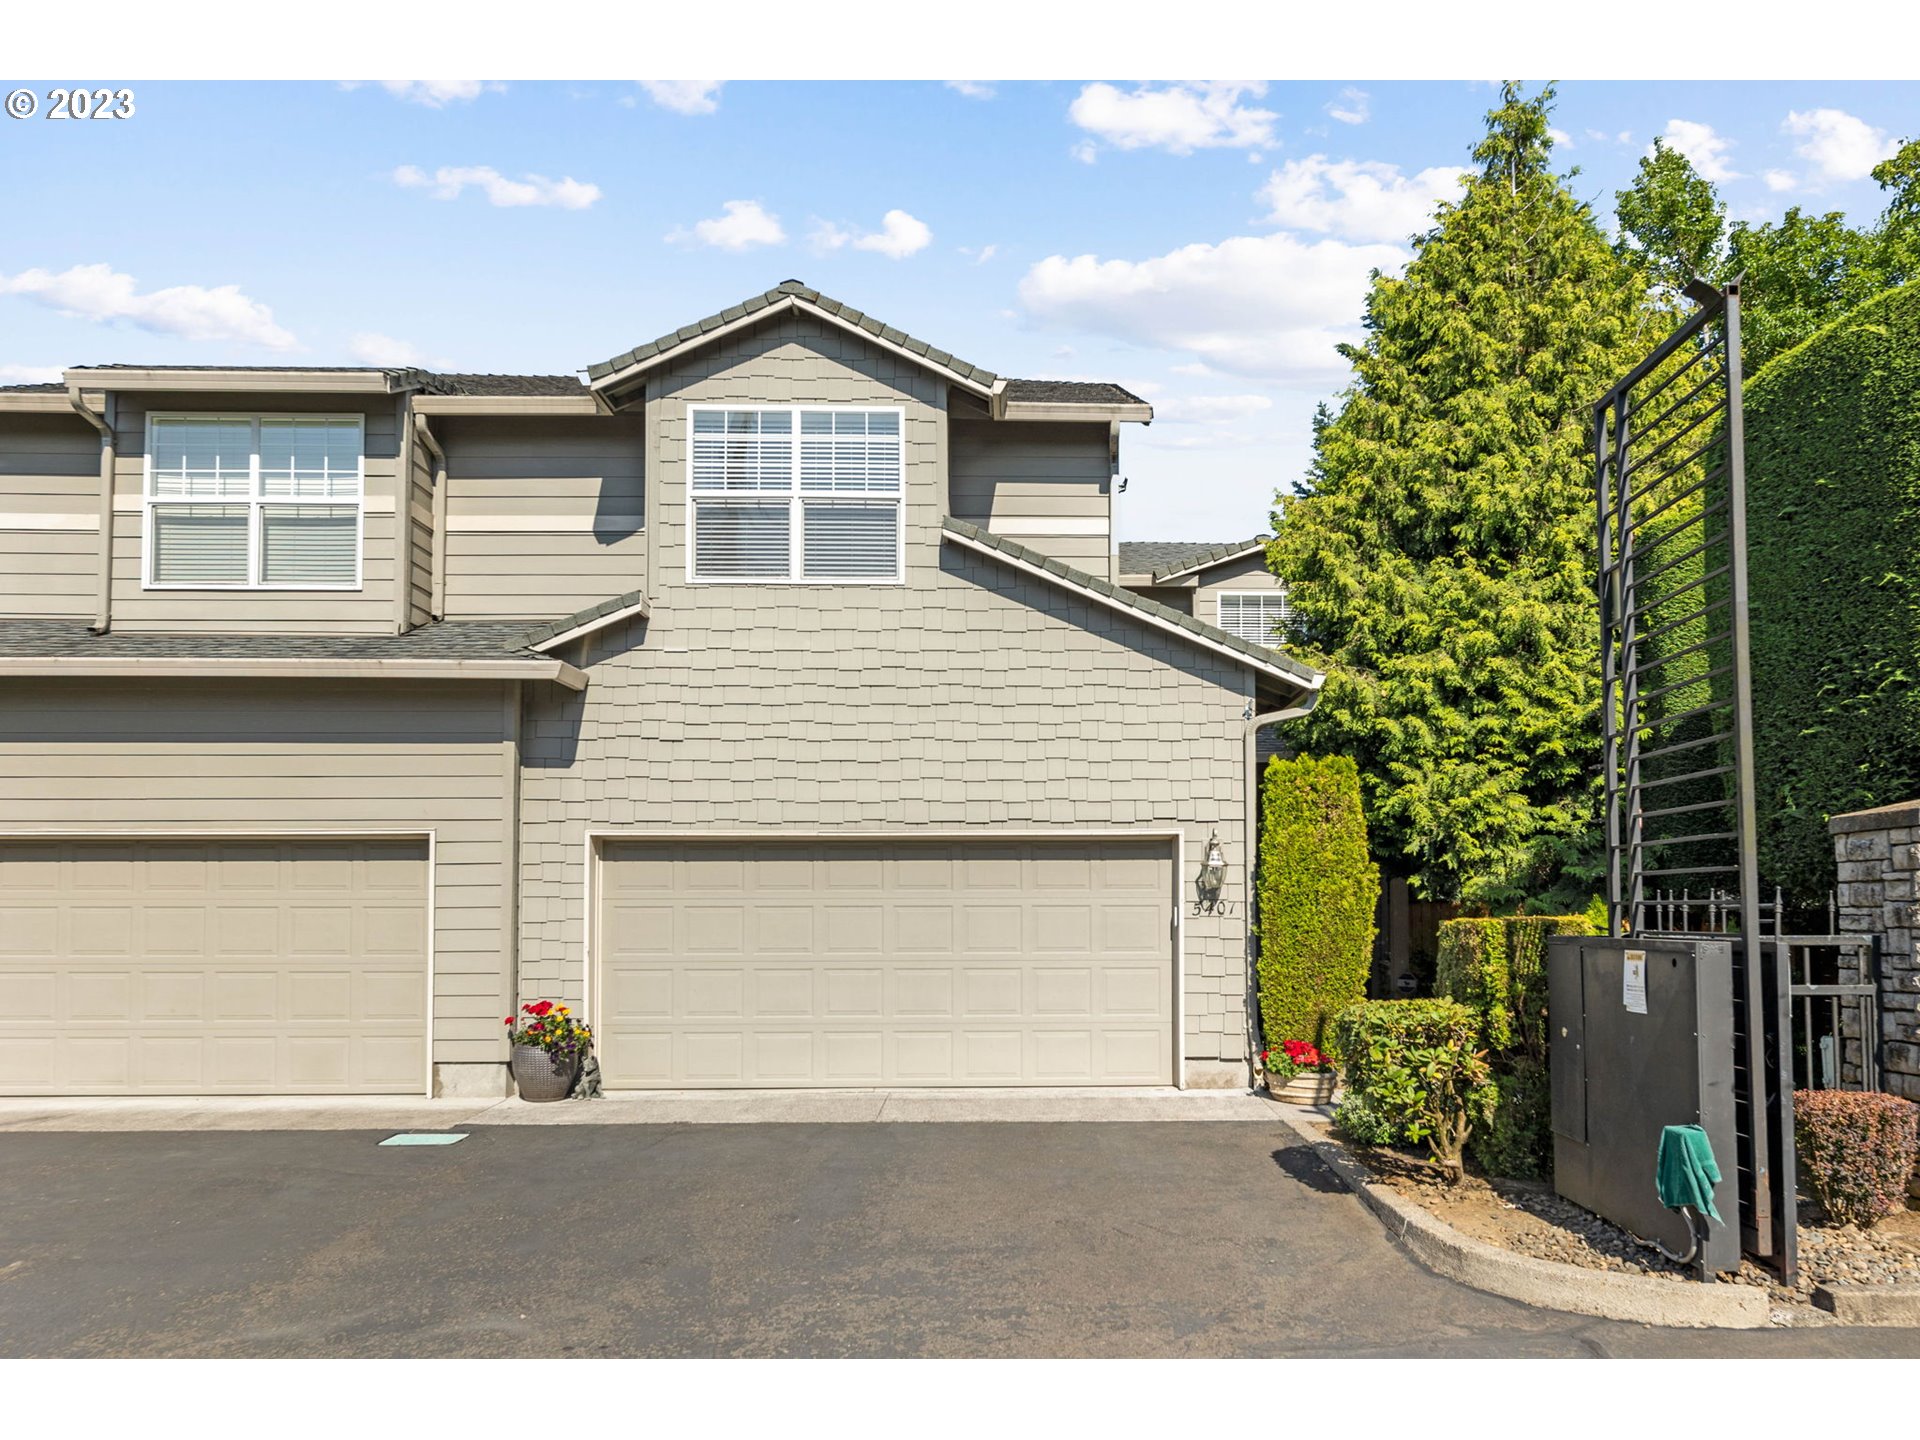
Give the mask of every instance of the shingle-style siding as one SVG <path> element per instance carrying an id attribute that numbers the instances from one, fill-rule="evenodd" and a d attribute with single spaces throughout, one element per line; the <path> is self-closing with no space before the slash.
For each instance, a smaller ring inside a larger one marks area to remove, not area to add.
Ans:
<path id="1" fill-rule="evenodd" d="M 951 489 L 950 513 L 1104 579 L 1112 579 L 1111 498 L 1111 444 L 1108 424 L 1001 422 L 955 419 L 950 424 Z"/>
<path id="2" fill-rule="evenodd" d="M 398 461 L 400 447 L 399 410 L 393 397 L 351 395 L 223 394 L 150 396 L 124 391 L 115 401 L 116 458 L 112 624 L 126 630 L 277 631 L 287 633 L 390 633 L 395 627 L 396 537 L 401 531 Z M 364 414 L 366 505 L 362 587 L 357 590 L 143 590 L 142 529 L 148 411 L 159 413 L 272 414 Z"/>
<path id="3" fill-rule="evenodd" d="M 448 454 L 446 615 L 450 618 L 512 617 L 544 620 L 576 611 L 612 595 L 645 588 L 644 417 L 637 415 L 613 417 L 439 418 L 434 428 Z"/>
<path id="4" fill-rule="evenodd" d="M 76 415 L 0 414 L 0 617 L 77 618 L 93 616 L 97 594 L 101 442 L 98 433 Z"/>
<path id="5" fill-rule="evenodd" d="M 505 686 L 402 681 L 358 683 L 76 679 L 13 685 L 0 714 L 0 832 L 63 830 L 136 833 L 165 831 L 414 830 L 435 831 L 434 1061 L 504 1061 L 502 1018 L 511 988 L 503 899 L 508 881 L 508 712 Z"/>
<path id="6" fill-rule="evenodd" d="M 565 659 L 591 666 L 589 689 L 567 697 L 546 686 L 528 698 L 523 781 L 521 993 L 582 998 L 587 828 L 810 832 L 1177 828 L 1186 836 L 1185 894 L 1208 834 L 1217 830 L 1229 854 L 1232 913 L 1185 919 L 1186 1051 L 1189 1061 L 1243 1061 L 1247 1049 L 1240 722 L 1251 692 L 1247 670 L 1154 627 L 941 540 L 946 425 L 944 384 L 912 365 L 818 322 L 786 318 L 691 355 L 649 387 L 650 458 L 658 565 L 651 620 L 621 623 L 566 649 Z M 908 439 L 907 581 L 903 586 L 696 586 L 685 582 L 684 412 L 687 402 L 819 402 L 904 404 Z"/>

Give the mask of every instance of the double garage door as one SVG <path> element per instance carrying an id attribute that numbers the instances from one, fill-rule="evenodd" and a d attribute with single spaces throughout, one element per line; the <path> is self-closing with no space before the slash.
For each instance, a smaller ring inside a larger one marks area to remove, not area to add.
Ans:
<path id="1" fill-rule="evenodd" d="M 428 865 L 424 840 L 57 840 L 0 842 L 0 1093 L 19 1095 L 421 1093 L 426 1086 Z"/>
<path id="2" fill-rule="evenodd" d="M 1175 901 L 1171 840 L 1081 838 L 952 842 L 806 842 L 608 841 L 600 854 L 593 985 L 605 1082 L 615 1088 L 1110 1085 L 1172 1083 L 1174 1065 Z"/>

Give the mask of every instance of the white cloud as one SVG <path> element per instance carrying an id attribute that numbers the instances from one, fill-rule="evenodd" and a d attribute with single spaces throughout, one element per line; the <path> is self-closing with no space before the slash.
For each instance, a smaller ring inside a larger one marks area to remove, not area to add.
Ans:
<path id="1" fill-rule="evenodd" d="M 1085 164 L 1093 164 L 1097 161 L 1098 147 L 1092 140 L 1082 140 L 1070 147 L 1068 154 L 1075 160 Z"/>
<path id="2" fill-rule="evenodd" d="M 1684 155 L 1698 174 L 1708 182 L 1721 182 L 1742 178 L 1729 162 L 1728 152 L 1734 142 L 1716 133 L 1711 126 L 1704 123 L 1675 118 L 1668 121 L 1662 136 L 1668 146 Z"/>
<path id="3" fill-rule="evenodd" d="M 1348 368 L 1333 346 L 1358 338 L 1357 323 L 1372 270 L 1397 270 L 1407 257 L 1405 251 L 1385 244 L 1350 244 L 1329 238 L 1310 243 L 1286 232 L 1263 237 L 1232 237 L 1215 244 L 1194 244 L 1142 261 L 1103 260 L 1093 255 L 1048 257 L 1031 268 L 1019 284 L 1020 297 L 1034 319 L 1142 345 L 1187 352 L 1218 371 L 1318 386 L 1337 381 Z"/>
<path id="4" fill-rule="evenodd" d="M 0 364 L 0 385 L 41 384 L 61 381 L 63 374 L 62 368 L 58 366 L 34 366 L 14 364 Z"/>
<path id="5" fill-rule="evenodd" d="M 275 322 L 270 308 L 244 295 L 236 284 L 211 288 L 186 284 L 140 293 L 135 278 L 103 264 L 77 265 L 57 274 L 35 267 L 9 277 L 0 274 L 0 294 L 20 294 L 62 314 L 98 322 L 123 322 L 154 333 L 207 341 L 234 341 L 279 350 L 295 349 L 296 337 Z"/>
<path id="6" fill-rule="evenodd" d="M 966 98 L 981 100 L 993 98 L 996 93 L 994 83 L 974 80 L 949 80 L 942 83 Z"/>
<path id="7" fill-rule="evenodd" d="M 422 352 L 411 343 L 376 332 L 357 332 L 351 338 L 348 348 L 354 359 L 368 365 L 408 367 L 428 367 L 429 362 Z"/>
<path id="8" fill-rule="evenodd" d="M 1241 393 L 1221 395 L 1171 396 L 1156 406 L 1156 418 L 1170 424 L 1218 424 L 1244 421 L 1272 408 L 1272 399 L 1260 394 Z"/>
<path id="9" fill-rule="evenodd" d="M 1785 170 L 1769 169 L 1763 173 L 1763 178 L 1769 190 L 1777 193 L 1792 190 L 1797 184 L 1797 177 Z"/>
<path id="10" fill-rule="evenodd" d="M 957 247 L 958 253 L 969 258 L 976 265 L 985 264 L 994 258 L 1000 249 L 997 243 L 990 243 L 977 248 L 970 247 Z"/>
<path id="11" fill-rule="evenodd" d="M 1571 135 L 1567 132 L 1554 127 L 1549 127 L 1548 133 L 1551 141 L 1557 146 L 1563 148 L 1574 148 L 1574 141 Z"/>
<path id="12" fill-rule="evenodd" d="M 1324 107 L 1326 113 L 1334 120 L 1351 125 L 1364 124 L 1370 117 L 1369 94 L 1352 86 L 1342 90 L 1339 98 Z"/>
<path id="13" fill-rule="evenodd" d="M 1265 83 L 1236 81 L 1175 84 L 1158 88 L 1144 84 L 1128 92 L 1102 81 L 1085 86 L 1068 109 L 1071 122 L 1119 149 L 1160 148 L 1181 156 L 1201 148 L 1268 146 L 1278 143 L 1273 131 L 1276 113 L 1242 104 L 1243 99 L 1264 95 Z"/>
<path id="14" fill-rule="evenodd" d="M 1269 206 L 1271 223 L 1359 240 L 1399 242 L 1428 226 L 1438 201 L 1456 199 L 1464 185 L 1464 174 L 1455 167 L 1435 167 L 1404 177 L 1396 165 L 1370 161 L 1331 161 L 1323 154 L 1286 162 L 1257 194 Z"/>
<path id="15" fill-rule="evenodd" d="M 817 221 L 808 241 L 816 253 L 826 253 L 846 247 L 878 253 L 896 261 L 913 255 L 932 242 L 932 232 L 927 225 L 903 210 L 891 209 L 884 214 L 880 231 L 862 233 L 824 220 Z"/>
<path id="16" fill-rule="evenodd" d="M 652 100 L 664 108 L 686 115 L 712 114 L 717 110 L 720 91 L 725 82 L 710 80 L 644 80 L 637 82 Z"/>
<path id="17" fill-rule="evenodd" d="M 1804 112 L 1790 112 L 1782 124 L 1782 132 L 1803 138 L 1805 142 L 1796 148 L 1798 154 L 1816 167 L 1820 178 L 1830 181 L 1845 182 L 1867 178 L 1874 166 L 1895 154 L 1898 145 L 1889 134 L 1848 113 L 1836 109 L 1822 108 Z"/>
<path id="18" fill-rule="evenodd" d="M 474 80 L 383 80 L 375 82 L 396 98 L 438 110 L 456 102 L 469 102 L 488 92 L 500 92 L 506 88 L 503 83 Z M 345 89 L 357 89 L 367 81 L 340 82 Z"/>
<path id="19" fill-rule="evenodd" d="M 739 253 L 754 247 L 783 244 L 787 236 L 777 216 L 765 210 L 757 200 L 730 200 L 723 203 L 723 214 L 697 222 L 689 228 L 679 226 L 665 237 L 670 242 L 694 242 Z"/>
<path id="20" fill-rule="evenodd" d="M 404 188 L 431 188 L 434 199 L 455 200 L 468 186 L 481 189 L 489 203 L 497 207 L 549 206 L 573 210 L 586 209 L 603 197 L 598 186 L 566 177 L 557 181 L 532 173 L 513 181 L 490 166 L 440 167 L 430 174 L 413 165 L 402 165 L 391 174 L 394 183 Z"/>

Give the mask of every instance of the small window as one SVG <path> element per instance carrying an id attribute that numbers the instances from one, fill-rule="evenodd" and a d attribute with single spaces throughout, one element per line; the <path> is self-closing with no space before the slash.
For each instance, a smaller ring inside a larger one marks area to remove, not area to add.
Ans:
<path id="1" fill-rule="evenodd" d="M 150 420 L 145 498 L 146 582 L 149 587 L 355 589 L 360 585 L 364 490 L 364 434 L 362 417 L 309 417 L 155 416 Z"/>
<path id="2" fill-rule="evenodd" d="M 688 578 L 701 582 L 764 583 L 897 583 L 902 579 L 904 480 L 903 410 L 836 407 L 724 408 L 689 406 L 691 535 Z"/>
<path id="3" fill-rule="evenodd" d="M 1249 592 L 1223 592 L 1218 597 L 1218 624 L 1220 629 L 1250 642 L 1276 648 L 1284 643 L 1291 623 L 1291 612 L 1285 590 Z"/>

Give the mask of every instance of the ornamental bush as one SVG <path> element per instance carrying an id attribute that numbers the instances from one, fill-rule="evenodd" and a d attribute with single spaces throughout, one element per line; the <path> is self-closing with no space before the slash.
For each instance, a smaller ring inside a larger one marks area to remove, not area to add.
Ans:
<path id="1" fill-rule="evenodd" d="M 1409 1141 L 1427 1143 L 1431 1158 L 1451 1184 L 1460 1181 L 1463 1153 L 1474 1126 L 1487 1120 L 1496 1096 L 1488 1063 L 1478 1044 L 1479 1023 L 1474 1013 L 1455 1001 L 1437 1000 L 1364 1001 L 1340 1012 L 1333 1023 L 1334 1044 L 1344 1063 L 1348 1090 L 1361 1096 L 1366 1108 Z"/>
<path id="2" fill-rule="evenodd" d="M 1832 843 L 1825 827 L 1829 816 L 1908 800 L 1920 793 L 1920 560 L 1920 282 L 1912 282 L 1871 300 L 1760 370 L 1745 390 L 1752 677 L 1761 874 L 1801 903 L 1822 903 L 1835 879 Z"/>
<path id="3" fill-rule="evenodd" d="M 1476 1162 L 1487 1174 L 1512 1179 L 1543 1179 L 1552 1173 L 1553 1156 L 1550 1077 L 1545 1067 L 1524 1058 L 1505 1069 L 1497 1069 L 1494 1080 L 1495 1099 L 1486 1122 L 1474 1130 L 1469 1147 Z"/>
<path id="4" fill-rule="evenodd" d="M 1262 814 L 1257 875 L 1260 1011 L 1268 1046 L 1299 1039 L 1327 1049 L 1331 1017 L 1364 996 L 1376 930 L 1375 915 L 1380 886 L 1378 868 L 1370 858 L 1357 769 L 1350 757 L 1301 757 L 1271 760 L 1262 781 Z"/>
<path id="5" fill-rule="evenodd" d="M 1892 1095 L 1842 1091 L 1796 1091 L 1794 1097 L 1796 1142 L 1800 1177 L 1832 1221 L 1867 1228 L 1904 1205 L 1920 1146 L 1920 1106 Z"/>

